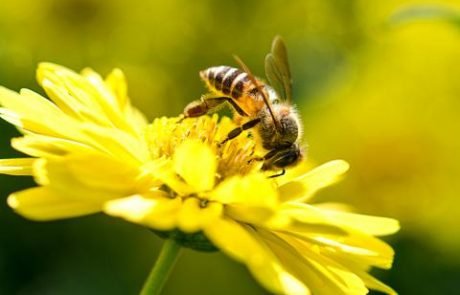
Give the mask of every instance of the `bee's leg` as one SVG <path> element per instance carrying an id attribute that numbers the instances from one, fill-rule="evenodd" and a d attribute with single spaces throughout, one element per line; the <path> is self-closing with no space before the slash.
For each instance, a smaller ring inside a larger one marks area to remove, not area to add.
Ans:
<path id="1" fill-rule="evenodd" d="M 248 163 L 249 164 L 254 161 L 265 161 L 261 169 L 264 170 L 270 170 L 271 164 L 272 166 L 273 159 L 278 153 L 279 151 L 275 149 L 270 151 L 262 157 L 255 157 L 249 160 Z M 273 178 L 277 177 L 282 176 L 285 174 L 285 169 L 282 169 L 282 170 L 280 173 L 269 176 L 269 178 Z"/>
<path id="2" fill-rule="evenodd" d="M 254 157 L 249 160 L 248 163 L 250 163 L 254 161 L 266 161 L 274 157 L 277 152 L 276 150 L 271 150 L 262 157 Z"/>
<path id="3" fill-rule="evenodd" d="M 276 155 L 278 151 L 276 150 L 272 150 L 270 151 L 262 157 L 256 157 L 252 158 L 247 162 L 250 163 L 254 161 L 266 161 L 271 159 Z M 266 166 L 265 164 L 263 168 L 261 169 L 266 170 L 268 169 L 264 168 Z"/>
<path id="4" fill-rule="evenodd" d="M 217 109 L 225 102 L 229 102 L 238 114 L 242 116 L 248 116 L 235 102 L 232 98 L 228 97 L 223 97 L 207 96 L 205 95 L 199 100 L 194 101 L 188 104 L 185 108 L 183 114 L 184 118 L 197 117 L 204 115 Z"/>
<path id="5" fill-rule="evenodd" d="M 242 133 L 242 131 L 249 129 L 255 126 L 260 122 L 260 118 L 256 118 L 243 124 L 242 126 L 237 127 L 229 132 L 226 139 L 219 144 L 223 144 L 232 139 L 236 137 L 240 134 Z"/>
<path id="6" fill-rule="evenodd" d="M 217 99 L 222 99 L 228 102 L 233 108 L 240 116 L 246 117 L 248 116 L 244 111 L 232 98 L 228 97 L 218 97 Z M 216 99 L 217 98 L 210 98 L 212 99 Z"/>
<path id="7" fill-rule="evenodd" d="M 286 172 L 285 169 L 282 169 L 282 171 L 280 173 L 269 176 L 268 178 L 275 178 L 281 176 L 283 176 L 285 173 Z"/>
<path id="8" fill-rule="evenodd" d="M 254 157 L 250 159 L 250 161 L 249 159 L 247 163 L 250 164 L 253 162 L 258 161 L 264 161 L 264 157 Z"/>
<path id="9" fill-rule="evenodd" d="M 261 169 L 264 170 L 271 170 L 273 163 L 280 151 L 275 149 L 274 149 L 270 151 L 264 156 L 264 159 L 265 161 Z M 269 178 L 275 178 L 281 176 L 282 176 L 286 173 L 285 169 L 282 169 L 282 170 L 280 173 L 269 176 Z"/>

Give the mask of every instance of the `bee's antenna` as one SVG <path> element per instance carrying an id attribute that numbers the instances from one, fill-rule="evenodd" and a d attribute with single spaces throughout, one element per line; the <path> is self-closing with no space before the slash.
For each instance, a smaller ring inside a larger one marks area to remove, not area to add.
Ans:
<path id="1" fill-rule="evenodd" d="M 281 129 L 281 127 L 279 123 L 276 119 L 270 102 L 265 92 L 264 86 L 260 84 L 247 66 L 237 55 L 233 55 L 233 56 L 236 61 L 240 66 L 242 69 L 248 76 L 251 81 L 261 94 L 264 101 L 264 102 L 269 110 L 271 116 L 274 122 L 277 131 Z"/>

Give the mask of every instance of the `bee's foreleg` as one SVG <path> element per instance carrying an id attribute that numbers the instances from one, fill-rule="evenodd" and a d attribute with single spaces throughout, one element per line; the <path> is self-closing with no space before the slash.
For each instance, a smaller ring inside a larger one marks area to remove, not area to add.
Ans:
<path id="1" fill-rule="evenodd" d="M 287 170 L 283 169 L 282 170 L 280 173 L 269 176 L 268 178 L 274 178 L 279 177 L 284 175 L 286 171 Z"/>
<path id="2" fill-rule="evenodd" d="M 237 127 L 229 132 L 226 139 L 221 142 L 220 144 L 223 144 L 232 139 L 236 137 L 242 133 L 242 131 L 252 128 L 257 125 L 260 121 L 260 118 L 256 118 L 256 119 L 249 121 L 245 123 L 241 126 Z"/>
<path id="3" fill-rule="evenodd" d="M 254 161 L 267 161 L 271 159 L 276 155 L 278 151 L 276 150 L 272 150 L 270 151 L 262 157 L 254 157 L 249 160 L 248 163 L 250 163 Z M 263 170 L 265 170 L 264 168 Z"/>

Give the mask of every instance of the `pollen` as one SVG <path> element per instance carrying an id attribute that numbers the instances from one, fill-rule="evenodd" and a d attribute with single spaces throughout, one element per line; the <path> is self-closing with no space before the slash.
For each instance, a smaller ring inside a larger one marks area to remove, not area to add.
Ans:
<path id="1" fill-rule="evenodd" d="M 186 140 L 198 140 L 208 145 L 212 149 L 216 156 L 218 165 L 216 179 L 218 181 L 234 175 L 245 175 L 260 168 L 260 163 L 251 160 L 256 159 L 256 141 L 250 132 L 246 131 L 242 132 L 239 136 L 222 144 L 230 131 L 238 126 L 228 117 L 220 117 L 215 114 L 212 116 L 202 116 L 198 118 L 189 118 L 182 120 L 178 117 L 174 118 L 169 118 L 163 117 L 154 120 L 147 130 L 146 137 L 152 159 L 172 157 L 177 147 Z M 189 161 L 193 161 L 192 157 Z"/>

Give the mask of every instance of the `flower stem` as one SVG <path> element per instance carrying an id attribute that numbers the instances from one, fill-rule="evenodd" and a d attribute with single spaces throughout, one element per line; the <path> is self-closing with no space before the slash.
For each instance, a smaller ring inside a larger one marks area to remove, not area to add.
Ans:
<path id="1" fill-rule="evenodd" d="M 139 295 L 159 295 L 174 265 L 177 260 L 181 247 L 179 243 L 173 239 L 167 239 L 164 243 L 161 252 L 144 285 Z"/>

